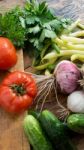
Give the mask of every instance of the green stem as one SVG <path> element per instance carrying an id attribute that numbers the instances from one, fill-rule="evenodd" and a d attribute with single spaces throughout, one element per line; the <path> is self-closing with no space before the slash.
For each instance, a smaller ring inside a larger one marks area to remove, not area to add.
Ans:
<path id="1" fill-rule="evenodd" d="M 23 84 L 17 85 L 18 84 L 14 84 L 9 87 L 18 95 L 22 95 L 26 94 L 26 89 L 25 89 Z"/>
<path id="2" fill-rule="evenodd" d="M 41 57 L 42 59 L 45 54 L 47 50 L 51 44 L 52 43 L 47 43 L 43 49 L 40 51 L 42 51 L 41 53 Z"/>

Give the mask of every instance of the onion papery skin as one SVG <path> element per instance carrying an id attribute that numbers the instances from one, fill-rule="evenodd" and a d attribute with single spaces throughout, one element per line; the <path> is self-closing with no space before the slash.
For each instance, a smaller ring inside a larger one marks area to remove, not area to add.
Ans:
<path id="1" fill-rule="evenodd" d="M 63 60 L 65 61 L 61 61 L 57 66 L 54 72 L 54 74 L 56 78 L 56 82 L 59 88 L 62 93 L 69 94 L 76 90 L 79 84 L 78 85 L 78 80 L 82 79 L 81 78 L 81 73 L 78 67 L 73 63 L 67 60 Z"/>

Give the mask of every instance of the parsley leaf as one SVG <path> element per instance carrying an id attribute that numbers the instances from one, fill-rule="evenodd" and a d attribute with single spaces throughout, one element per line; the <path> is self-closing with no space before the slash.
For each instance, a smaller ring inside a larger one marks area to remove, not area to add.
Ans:
<path id="1" fill-rule="evenodd" d="M 40 37 L 40 42 L 43 42 L 45 38 L 51 38 L 51 39 L 56 37 L 56 35 L 54 31 L 53 30 L 43 29 L 41 34 Z"/>
<path id="2" fill-rule="evenodd" d="M 25 13 L 24 12 L 25 16 L 25 21 L 27 32 L 27 37 L 28 41 L 34 46 L 35 57 L 37 58 L 38 56 L 39 58 L 44 55 L 49 48 L 54 47 L 54 48 L 57 52 L 58 54 L 60 50 L 56 44 L 55 42 L 54 44 L 52 39 L 55 38 L 55 37 L 60 35 L 67 26 L 69 23 L 69 21 L 68 20 L 64 18 L 65 19 L 60 19 L 52 13 L 51 9 L 49 9 L 47 3 L 45 2 L 38 3 L 36 0 L 31 0 L 31 2 L 28 0 L 25 5 L 24 9 L 23 9 Z M 46 39 L 48 44 L 49 43 L 50 43 L 48 47 L 46 45 Z M 47 47 L 47 49 L 44 48 Z"/>

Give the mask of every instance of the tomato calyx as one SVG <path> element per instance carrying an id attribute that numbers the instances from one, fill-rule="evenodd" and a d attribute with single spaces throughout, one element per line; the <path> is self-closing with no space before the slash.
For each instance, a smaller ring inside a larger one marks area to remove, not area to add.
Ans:
<path id="1" fill-rule="evenodd" d="M 10 87 L 13 91 L 14 92 L 18 95 L 24 96 L 22 95 L 26 94 L 26 90 L 23 84 L 18 85 L 16 84 L 12 84 L 14 85 L 10 85 Z"/>

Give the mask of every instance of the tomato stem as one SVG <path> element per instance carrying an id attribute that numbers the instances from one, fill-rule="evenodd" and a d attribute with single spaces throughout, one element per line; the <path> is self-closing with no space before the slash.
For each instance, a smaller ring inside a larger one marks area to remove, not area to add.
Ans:
<path id="1" fill-rule="evenodd" d="M 22 95 L 26 94 L 26 90 L 23 84 L 17 85 L 18 84 L 14 84 L 10 86 L 13 91 L 18 95 Z"/>

